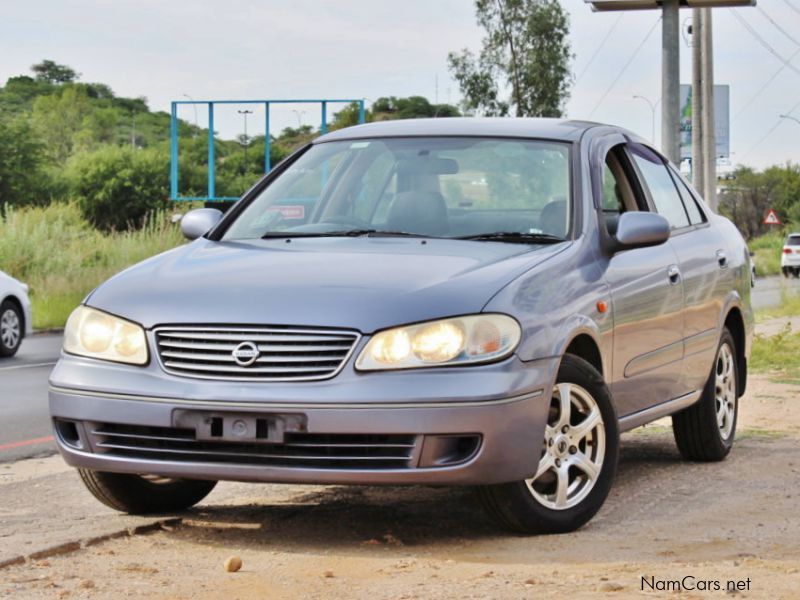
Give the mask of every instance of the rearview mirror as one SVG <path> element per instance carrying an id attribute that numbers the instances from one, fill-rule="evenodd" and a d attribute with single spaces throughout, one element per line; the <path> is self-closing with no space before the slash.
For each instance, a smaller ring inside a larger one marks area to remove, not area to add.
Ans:
<path id="1" fill-rule="evenodd" d="M 183 234 L 187 239 L 192 240 L 196 239 L 202 236 L 212 229 L 221 219 L 223 213 L 217 209 L 210 208 L 194 209 L 187 213 L 181 220 L 181 229 Z"/>
<path id="2" fill-rule="evenodd" d="M 653 246 L 664 243 L 669 239 L 671 230 L 668 220 L 660 215 L 649 212 L 624 212 L 619 218 L 615 237 L 619 245 L 619 250 Z"/>

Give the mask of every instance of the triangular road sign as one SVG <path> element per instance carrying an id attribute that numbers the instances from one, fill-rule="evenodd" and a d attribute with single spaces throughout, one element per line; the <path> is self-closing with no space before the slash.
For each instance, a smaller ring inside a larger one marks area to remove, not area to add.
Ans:
<path id="1" fill-rule="evenodd" d="M 763 223 L 769 225 L 780 225 L 781 222 L 776 212 L 771 208 L 765 217 Z"/>

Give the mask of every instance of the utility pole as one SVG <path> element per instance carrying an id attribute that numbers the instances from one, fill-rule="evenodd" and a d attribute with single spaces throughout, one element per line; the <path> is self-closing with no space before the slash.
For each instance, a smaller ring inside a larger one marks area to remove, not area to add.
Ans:
<path id="1" fill-rule="evenodd" d="M 662 108 L 661 112 L 662 150 L 666 157 L 675 164 L 680 164 L 680 29 L 679 18 L 680 4 L 679 0 L 664 0 L 662 4 Z"/>
<path id="2" fill-rule="evenodd" d="M 703 25 L 702 20 L 702 9 L 692 9 L 692 28 L 691 32 L 692 48 L 692 78 L 691 93 L 692 97 L 691 138 L 692 145 L 691 168 L 691 177 L 693 186 L 700 194 L 704 194 L 704 187 L 705 168 L 702 141 L 702 117 L 704 92 L 703 87 L 702 54 L 701 38 Z"/>
<path id="3" fill-rule="evenodd" d="M 704 158 L 703 196 L 709 207 L 713 212 L 717 212 L 718 205 L 716 192 L 717 184 L 716 167 L 717 163 L 714 87 L 713 44 L 712 10 L 708 8 L 702 8 L 701 42 L 703 91 L 702 106 L 702 151 Z"/>
<path id="4" fill-rule="evenodd" d="M 680 36 L 679 11 L 681 6 L 695 9 L 702 7 L 710 12 L 710 8 L 715 7 L 731 8 L 741 6 L 755 6 L 757 0 L 584 0 L 596 11 L 641 10 L 661 8 L 662 12 L 662 128 L 662 152 L 675 164 L 680 164 L 680 81 L 679 48 Z M 711 27 L 709 16 L 708 23 L 709 35 Z M 713 96 L 711 114 L 713 121 Z M 709 37 L 708 52 L 711 45 Z"/>

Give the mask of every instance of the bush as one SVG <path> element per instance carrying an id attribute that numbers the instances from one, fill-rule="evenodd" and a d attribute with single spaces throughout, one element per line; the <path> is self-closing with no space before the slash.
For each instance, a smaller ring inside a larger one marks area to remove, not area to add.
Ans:
<path id="1" fill-rule="evenodd" d="M 758 276 L 776 275 L 780 273 L 780 265 L 781 255 L 785 234 L 781 231 L 774 231 L 752 239 L 748 243 L 748 247 L 755 254 L 756 272 Z"/>
<path id="2" fill-rule="evenodd" d="M 166 209 L 169 192 L 169 173 L 166 153 L 153 149 L 138 149 L 108 146 L 96 151 L 75 155 L 68 164 L 66 175 L 71 196 L 77 200 L 84 218 L 97 228 L 107 231 L 132 229 L 140 226 L 149 213 Z"/>
<path id="3" fill-rule="evenodd" d="M 62 327 L 70 313 L 93 288 L 121 270 L 144 259 L 174 247 L 183 242 L 179 226 L 170 222 L 165 213 L 156 213 L 147 218 L 141 230 L 105 234 L 93 228 L 82 216 L 77 204 L 55 203 L 43 208 L 8 209 L 5 217 L 0 216 L 0 269 L 29 284 L 33 308 L 33 323 L 36 328 Z"/>

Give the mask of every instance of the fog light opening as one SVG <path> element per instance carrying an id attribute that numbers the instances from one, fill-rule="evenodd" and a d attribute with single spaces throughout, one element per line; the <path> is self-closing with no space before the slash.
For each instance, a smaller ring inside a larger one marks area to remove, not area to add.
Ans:
<path id="1" fill-rule="evenodd" d="M 454 465 L 466 462 L 475 456 L 480 446 L 481 436 L 477 434 L 457 435 L 425 435 L 418 467 L 441 467 Z"/>
<path id="2" fill-rule="evenodd" d="M 77 425 L 75 422 L 58 419 L 55 422 L 55 429 L 60 440 L 66 445 L 73 448 L 79 449 L 83 447 Z"/>

